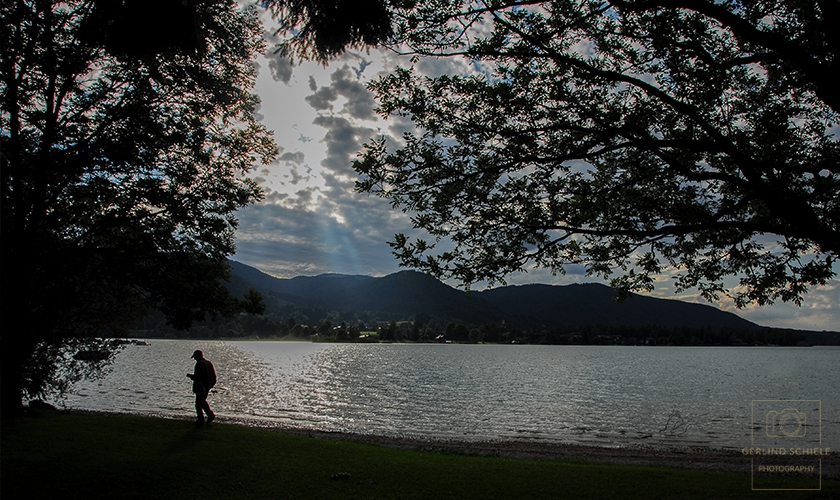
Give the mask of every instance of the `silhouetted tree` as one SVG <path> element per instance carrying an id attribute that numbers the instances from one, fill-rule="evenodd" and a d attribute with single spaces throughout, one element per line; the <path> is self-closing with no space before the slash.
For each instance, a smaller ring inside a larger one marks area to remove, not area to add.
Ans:
<path id="1" fill-rule="evenodd" d="M 444 334 L 446 340 L 452 340 L 454 336 L 454 332 L 457 325 L 453 322 L 449 322 L 446 326 Z"/>
<path id="2" fill-rule="evenodd" d="M 172 326 L 183 328 L 211 313 L 236 311 L 236 301 L 221 283 L 230 274 L 226 257 L 234 252 L 235 210 L 262 198 L 258 185 L 244 176 L 258 159 L 268 163 L 277 152 L 270 135 L 253 117 L 255 72 L 251 59 L 263 49 L 261 26 L 254 10 L 240 10 L 232 1 L 180 2 L 138 2 L 17 0 L 1 3 L 0 100 L 0 172 L 2 176 L 2 334 L 2 412 L 19 411 L 23 394 L 32 397 L 64 388 L 60 381 L 80 375 L 67 360 L 77 350 L 95 342 L 91 337 L 117 334 L 125 323 L 152 308 L 162 311 Z M 177 35 L 154 28 L 171 23 L 170 15 L 185 26 Z M 126 28 L 144 20 L 154 21 L 132 31 Z"/>
<path id="3" fill-rule="evenodd" d="M 452 336 L 451 340 L 464 341 L 469 340 L 469 330 L 464 324 L 458 323 L 454 328 L 451 334 Z"/>
<path id="4" fill-rule="evenodd" d="M 331 321 L 325 318 L 321 323 L 317 330 L 317 333 L 323 335 L 330 335 L 333 325 Z"/>
<path id="5" fill-rule="evenodd" d="M 244 296 L 241 305 L 242 309 L 247 313 L 255 315 L 263 315 L 266 309 L 266 305 L 260 292 L 253 288 L 250 288 L 248 292 Z"/>
<path id="6" fill-rule="evenodd" d="M 398 329 L 397 325 L 395 320 L 391 320 L 389 323 L 387 328 L 383 330 L 383 336 L 384 334 L 383 340 L 396 340 Z"/>
<path id="7" fill-rule="evenodd" d="M 474 328 L 469 330 L 468 337 L 470 342 L 473 343 L 477 343 L 481 341 L 483 336 L 481 330 L 477 328 Z"/>
<path id="8" fill-rule="evenodd" d="M 286 35 L 286 39 L 276 50 L 291 57 L 297 56 L 322 62 L 340 54 L 348 47 L 355 47 L 375 45 L 389 38 L 392 33 L 392 18 L 386 2 L 382 0 L 265 0 L 261 3 L 271 10 L 280 23 L 279 34 Z"/>
<path id="9" fill-rule="evenodd" d="M 414 226 L 434 236 L 432 243 L 398 234 L 391 246 L 403 264 L 442 278 L 453 277 L 465 283 L 502 282 L 509 273 L 535 266 L 562 273 L 568 263 L 584 264 L 589 273 L 613 279 L 611 284 L 623 291 L 653 289 L 656 274 L 674 273 L 676 291 L 696 287 L 709 301 L 730 295 L 738 306 L 782 300 L 799 303 L 809 287 L 823 285 L 834 276 L 840 241 L 840 147 L 836 133 L 840 103 L 836 77 L 840 72 L 840 39 L 835 32 L 840 6 L 836 1 L 756 0 L 618 0 L 594 2 L 579 0 L 488 2 L 392 2 L 394 33 L 389 42 L 394 49 L 422 56 L 469 58 L 482 73 L 428 78 L 404 68 L 373 83 L 384 116 L 408 116 L 418 127 L 395 151 L 382 140 L 372 141 L 355 167 L 362 176 L 357 189 L 378 194 L 413 215 Z M 455 243 L 439 253 L 434 244 L 443 238 Z"/>

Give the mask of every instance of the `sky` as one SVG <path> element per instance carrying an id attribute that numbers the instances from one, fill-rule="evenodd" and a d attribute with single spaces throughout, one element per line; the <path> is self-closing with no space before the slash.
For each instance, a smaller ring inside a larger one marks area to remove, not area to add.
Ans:
<path id="1" fill-rule="evenodd" d="M 387 200 L 353 191 L 357 176 L 350 165 L 369 139 L 384 136 L 397 139 L 412 126 L 403 119 L 382 120 L 375 112 L 376 101 L 366 84 L 399 65 L 407 68 L 412 61 L 385 50 L 348 52 L 325 66 L 308 61 L 293 65 L 286 59 L 272 53 L 273 40 L 269 39 L 269 52 L 256 62 L 259 74 L 256 89 L 261 101 L 257 116 L 271 130 L 281 151 L 278 161 L 270 165 L 260 165 L 251 174 L 265 190 L 265 200 L 238 211 L 237 250 L 234 259 L 281 279 L 330 273 L 382 276 L 401 270 L 387 243 L 396 233 L 415 234 L 408 215 L 392 208 Z M 826 287 L 810 290 L 801 307 L 781 302 L 770 306 L 737 309 L 730 303 L 712 304 L 761 325 L 812 330 L 840 330 L 840 280 L 833 280 Z M 586 275 L 582 267 L 570 266 L 566 275 L 553 276 L 548 270 L 532 270 L 509 277 L 508 284 L 544 283 L 557 285 L 600 281 Z M 448 73 L 468 73 L 475 70 L 468 62 L 458 59 L 421 59 L 414 64 L 419 72 L 432 76 Z M 663 275 L 652 296 L 709 304 L 694 291 L 674 295 L 671 279 Z"/>

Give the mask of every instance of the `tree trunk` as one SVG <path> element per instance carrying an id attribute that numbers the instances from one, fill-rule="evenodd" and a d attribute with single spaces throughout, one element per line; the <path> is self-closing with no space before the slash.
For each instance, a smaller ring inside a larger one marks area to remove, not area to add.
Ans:
<path id="1" fill-rule="evenodd" d="M 18 416 L 23 413 L 22 388 L 23 360 L 27 358 L 22 356 L 18 349 L 12 348 L 8 339 L 3 339 L 0 343 L 0 418 L 4 419 L 9 417 Z"/>

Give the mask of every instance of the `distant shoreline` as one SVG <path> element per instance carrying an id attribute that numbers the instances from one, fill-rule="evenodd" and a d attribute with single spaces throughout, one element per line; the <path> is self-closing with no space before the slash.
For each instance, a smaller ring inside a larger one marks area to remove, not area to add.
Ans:
<path id="1" fill-rule="evenodd" d="M 447 341 L 443 342 L 435 341 L 385 340 L 369 340 L 365 339 L 347 340 L 321 339 L 307 339 L 288 336 L 278 337 L 264 337 L 254 336 L 232 337 L 167 337 L 141 336 L 144 341 L 207 341 L 230 342 L 282 342 L 328 344 L 381 344 L 434 345 L 523 345 L 546 346 L 587 347 L 692 347 L 701 348 L 720 347 L 779 348 L 828 347 L 837 347 L 839 344 L 800 343 L 796 345 L 764 344 L 645 344 L 604 344 L 592 343 L 588 344 L 578 343 L 557 344 L 520 342 L 489 342 Z M 130 341 L 125 345 L 131 345 Z"/>

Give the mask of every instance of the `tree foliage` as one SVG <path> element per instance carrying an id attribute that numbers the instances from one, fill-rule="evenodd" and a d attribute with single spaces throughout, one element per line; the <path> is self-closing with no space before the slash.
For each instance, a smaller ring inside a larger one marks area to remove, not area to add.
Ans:
<path id="1" fill-rule="evenodd" d="M 234 310 L 237 303 L 220 282 L 230 274 L 226 257 L 234 252 L 235 211 L 263 196 L 255 182 L 245 177 L 256 161 L 270 162 L 277 151 L 268 131 L 253 118 L 255 71 L 251 60 L 263 47 L 260 24 L 254 10 L 240 10 L 231 0 L 173 3 L 169 12 L 162 2 L 47 1 L 21 0 L 2 3 L 2 27 L 0 145 L 2 168 L 2 374 L 4 410 L 20 405 L 20 395 L 42 396 L 70 364 L 71 348 L 88 345 L 87 338 L 119 333 L 121 326 L 151 308 L 162 310 L 173 325 L 182 328 L 208 314 Z M 153 42 L 149 24 L 130 32 L 139 37 L 131 42 L 126 30 L 144 20 L 165 19 L 169 13 L 182 25 L 182 34 Z"/>
<path id="2" fill-rule="evenodd" d="M 415 227 L 432 234 L 433 242 L 397 235 L 392 245 L 402 264 L 465 283 L 502 282 L 507 274 L 536 266 L 562 273 L 569 264 L 584 264 L 589 274 L 607 277 L 622 291 L 652 289 L 658 276 L 673 275 L 677 292 L 695 287 L 710 301 L 729 295 L 740 306 L 777 300 L 800 302 L 807 290 L 833 279 L 840 243 L 840 145 L 836 136 L 840 95 L 836 91 L 839 39 L 835 25 L 840 5 L 834 0 L 612 0 L 499 1 L 422 0 L 409 9 L 393 8 L 393 48 L 415 56 L 466 57 L 477 71 L 472 75 L 421 76 L 413 69 L 401 69 L 372 83 L 384 116 L 408 116 L 418 128 L 395 147 L 384 140 L 372 141 L 355 167 L 362 176 L 357 189 L 378 194 L 410 214 Z"/>
<path id="3" fill-rule="evenodd" d="M 266 304 L 261 293 L 252 287 L 244 296 L 241 302 L 241 307 L 244 312 L 254 315 L 263 315 L 266 310 Z"/>
<path id="4" fill-rule="evenodd" d="M 262 5 L 270 9 L 279 23 L 278 34 L 283 34 L 285 39 L 276 50 L 288 56 L 317 60 L 323 63 L 340 54 L 348 47 L 357 47 L 375 45 L 392 36 L 392 17 L 386 3 L 381 0 L 262 0 Z"/>

